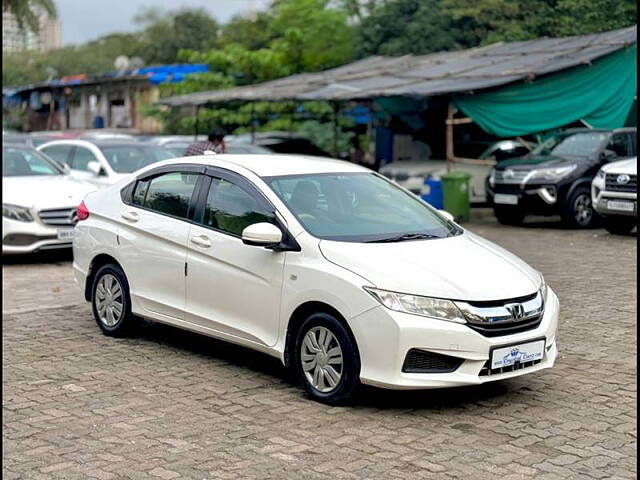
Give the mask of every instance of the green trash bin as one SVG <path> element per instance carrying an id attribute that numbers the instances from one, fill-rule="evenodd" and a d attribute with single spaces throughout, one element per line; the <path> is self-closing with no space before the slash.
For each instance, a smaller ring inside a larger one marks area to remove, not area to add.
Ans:
<path id="1" fill-rule="evenodd" d="M 444 210 L 452 214 L 457 222 L 464 222 L 469 221 L 470 217 L 469 185 L 471 177 L 470 173 L 462 171 L 453 171 L 442 175 L 443 197 Z"/>

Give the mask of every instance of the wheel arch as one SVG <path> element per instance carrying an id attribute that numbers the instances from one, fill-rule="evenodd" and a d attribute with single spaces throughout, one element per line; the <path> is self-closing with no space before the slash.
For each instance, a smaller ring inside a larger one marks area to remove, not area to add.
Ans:
<path id="1" fill-rule="evenodd" d="M 291 366 L 291 360 L 294 352 L 296 335 L 304 320 L 314 313 L 324 313 L 332 315 L 345 329 L 350 336 L 358 356 L 360 355 L 358 345 L 352 330 L 349 325 L 345 317 L 334 307 L 325 302 L 317 301 L 307 301 L 297 307 L 293 312 L 290 317 L 287 325 L 283 359 L 284 364 L 287 368 Z"/>
<path id="2" fill-rule="evenodd" d="M 114 257 L 106 253 L 102 253 L 95 256 L 92 260 L 89 267 L 85 284 L 85 288 L 84 295 L 86 301 L 92 301 L 92 288 L 94 276 L 97 271 L 103 266 L 109 264 L 116 264 L 124 273 L 124 270 L 121 265 Z"/>
<path id="3" fill-rule="evenodd" d="M 587 187 L 591 192 L 591 184 L 593 180 L 593 177 L 582 177 L 573 181 L 570 186 L 567 192 L 565 198 L 566 202 L 571 196 L 576 189 L 583 186 Z"/>

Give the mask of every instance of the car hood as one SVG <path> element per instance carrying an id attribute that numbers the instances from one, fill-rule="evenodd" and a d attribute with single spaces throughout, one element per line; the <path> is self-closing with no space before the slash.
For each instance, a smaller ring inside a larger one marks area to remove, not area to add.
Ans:
<path id="1" fill-rule="evenodd" d="M 499 162 L 495 169 L 500 170 L 510 168 L 517 170 L 531 170 L 539 168 L 558 167 L 565 165 L 575 164 L 578 161 L 583 159 L 581 158 L 576 158 L 570 159 L 562 157 L 546 155 L 526 155 L 526 156 L 508 159 Z"/>
<path id="2" fill-rule="evenodd" d="M 28 176 L 4 177 L 2 182 L 3 188 L 2 199 L 4 203 L 39 209 L 48 208 L 65 208 L 77 206 L 89 192 L 96 191 L 96 187 L 88 183 L 69 176 L 58 175 L 60 176 Z"/>
<path id="3" fill-rule="evenodd" d="M 461 235 L 443 239 L 409 241 L 394 243 L 353 243 L 322 240 L 319 248 L 326 259 L 355 273 L 368 280 L 377 288 L 412 294 L 457 300 L 476 301 L 501 300 L 519 297 L 535 293 L 540 287 L 540 274 L 517 257 L 498 246 L 465 230 Z"/>
<path id="4" fill-rule="evenodd" d="M 602 167 L 602 171 L 603 170 L 608 173 L 622 174 L 635 175 L 637 174 L 637 158 L 631 158 L 633 159 L 624 160 L 610 163 Z"/>

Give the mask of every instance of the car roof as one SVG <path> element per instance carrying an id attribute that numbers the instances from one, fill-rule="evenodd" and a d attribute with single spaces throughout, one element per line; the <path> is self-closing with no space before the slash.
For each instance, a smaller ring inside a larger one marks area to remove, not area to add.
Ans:
<path id="1" fill-rule="evenodd" d="M 216 155 L 207 155 L 183 157 L 160 162 L 152 165 L 166 165 L 192 163 L 222 167 L 232 165 L 246 169 L 261 177 L 307 174 L 320 173 L 339 173 L 372 172 L 368 169 L 352 163 L 325 157 L 297 155 L 293 154 L 220 154 Z"/>
<path id="2" fill-rule="evenodd" d="M 136 140 L 129 140 L 115 139 L 111 140 L 105 139 L 57 139 L 44 143 L 39 147 L 58 145 L 76 145 L 80 146 L 90 144 L 97 146 L 98 148 L 105 147 L 137 147 L 147 148 L 151 147 L 160 148 L 163 146 L 152 143 L 141 142 Z"/>

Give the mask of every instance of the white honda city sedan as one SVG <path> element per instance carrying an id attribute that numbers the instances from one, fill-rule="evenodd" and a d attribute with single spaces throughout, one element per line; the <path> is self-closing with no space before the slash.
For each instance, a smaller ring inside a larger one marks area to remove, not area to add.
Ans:
<path id="1" fill-rule="evenodd" d="M 182 158 L 156 163 L 105 189 L 88 195 L 78 210 L 79 217 L 74 244 L 74 271 L 100 328 L 106 335 L 119 336 L 131 331 L 137 316 L 168 324 L 249 347 L 274 356 L 296 371 L 310 397 L 333 405 L 345 402 L 360 383 L 395 389 L 418 389 L 479 384 L 523 375 L 553 366 L 557 354 L 556 337 L 559 309 L 557 297 L 538 272 L 512 254 L 453 223 L 447 214 L 440 212 L 378 174 L 354 164 L 316 157 L 272 155 L 218 155 Z"/>

